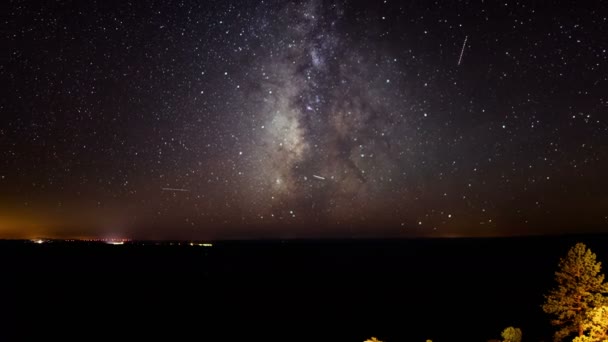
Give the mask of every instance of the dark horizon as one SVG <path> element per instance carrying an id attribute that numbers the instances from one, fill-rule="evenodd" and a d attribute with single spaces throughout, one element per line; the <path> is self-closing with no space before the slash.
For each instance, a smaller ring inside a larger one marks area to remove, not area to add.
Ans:
<path id="1" fill-rule="evenodd" d="M 25 241 L 32 242 L 39 239 L 50 241 L 67 241 L 72 240 L 77 242 L 98 241 L 123 241 L 131 243 L 146 242 L 154 243 L 161 242 L 186 244 L 191 242 L 234 243 L 248 242 L 255 243 L 321 243 L 325 241 L 329 243 L 338 242 L 388 242 L 393 241 L 397 242 L 412 241 L 443 240 L 483 240 L 492 239 L 505 240 L 528 239 L 539 239 L 544 238 L 551 239 L 572 238 L 596 236 L 602 238 L 608 236 L 605 231 L 584 231 L 544 232 L 533 232 L 526 234 L 496 235 L 440 235 L 405 234 L 400 236 L 384 236 L 380 234 L 354 235 L 345 236 L 341 235 L 314 235 L 308 236 L 297 234 L 280 236 L 276 234 L 269 234 L 265 236 L 249 237 L 236 231 L 233 236 L 213 237 L 197 237 L 193 236 L 181 237 L 167 235 L 154 238 L 147 237 L 141 238 L 125 235 L 115 234 L 80 236 L 72 235 L 58 236 L 40 235 L 5 237 L 1 237 L 0 241 Z"/>

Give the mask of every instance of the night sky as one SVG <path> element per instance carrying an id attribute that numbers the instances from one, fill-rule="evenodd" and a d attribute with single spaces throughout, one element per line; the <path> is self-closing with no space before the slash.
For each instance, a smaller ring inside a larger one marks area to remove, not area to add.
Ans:
<path id="1" fill-rule="evenodd" d="M 0 100 L 0 237 L 115 237 L 145 239 L 288 238 L 440 236 L 483 236 L 608 231 L 608 6 L 602 1 L 551 3 L 543 6 L 527 1 L 239 1 L 9 1 L 2 11 L 0 76 L 3 94 Z"/>

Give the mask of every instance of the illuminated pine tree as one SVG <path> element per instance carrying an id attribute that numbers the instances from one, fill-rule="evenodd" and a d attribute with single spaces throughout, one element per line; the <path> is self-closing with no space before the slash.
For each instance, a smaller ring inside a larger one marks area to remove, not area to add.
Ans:
<path id="1" fill-rule="evenodd" d="M 560 341 L 573 334 L 584 336 L 585 324 L 591 311 L 595 308 L 608 304 L 608 297 L 603 295 L 608 293 L 608 284 L 604 282 L 604 275 L 600 273 L 601 269 L 601 263 L 596 261 L 596 255 L 582 243 L 578 243 L 568 251 L 567 256 L 559 261 L 559 269 L 554 275 L 558 286 L 545 296 L 545 303 L 542 307 L 545 313 L 553 316 L 552 324 L 560 328 L 555 334 L 555 340 Z"/>
<path id="2" fill-rule="evenodd" d="M 501 335 L 503 338 L 503 342 L 521 342 L 522 337 L 522 333 L 521 329 L 512 327 L 507 327 L 509 328 L 504 329 Z"/>
<path id="3" fill-rule="evenodd" d="M 587 321 L 583 324 L 585 331 L 585 335 L 577 337 L 572 342 L 604 342 L 608 341 L 608 306 L 603 306 L 594 309 L 589 313 Z"/>

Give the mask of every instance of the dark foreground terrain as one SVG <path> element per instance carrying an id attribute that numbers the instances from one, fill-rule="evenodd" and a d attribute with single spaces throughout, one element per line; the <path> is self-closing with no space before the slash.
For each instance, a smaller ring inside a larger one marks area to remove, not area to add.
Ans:
<path id="1" fill-rule="evenodd" d="M 278 340 L 361 341 L 374 335 L 385 341 L 484 341 L 498 337 L 506 326 L 522 327 L 525 341 L 550 340 L 552 330 L 540 307 L 545 292 L 553 286 L 553 275 L 559 260 L 575 242 L 585 242 L 604 264 L 603 274 L 608 262 L 608 235 L 578 236 L 489 239 L 421 239 L 386 241 L 337 241 L 217 242 L 211 247 L 182 245 L 129 243 L 120 246 L 78 242 L 53 242 L 38 244 L 27 241 L 0 241 L 0 255 L 4 263 L 4 282 L 19 286 L 29 303 L 35 303 L 26 310 L 16 310 L 11 320 L 35 322 L 52 320 L 67 330 L 74 325 L 91 332 L 101 330 L 119 331 L 124 328 L 141 332 L 148 336 L 169 331 L 173 340 L 194 335 L 196 340 L 242 340 L 245 335 L 251 340 Z"/>

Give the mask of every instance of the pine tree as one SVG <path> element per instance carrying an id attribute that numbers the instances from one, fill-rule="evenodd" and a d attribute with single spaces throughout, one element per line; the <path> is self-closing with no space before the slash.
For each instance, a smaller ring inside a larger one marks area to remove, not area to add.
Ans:
<path id="1" fill-rule="evenodd" d="M 608 297 L 603 295 L 608 293 L 608 283 L 604 283 L 604 275 L 600 273 L 601 269 L 601 262 L 596 262 L 596 255 L 582 243 L 578 243 L 568 251 L 567 256 L 559 261 L 559 270 L 554 274 L 558 286 L 545 296 L 545 303 L 542 307 L 545 313 L 553 316 L 552 324 L 560 328 L 555 334 L 555 340 L 560 341 L 573 334 L 580 336 L 584 335 L 586 321 L 590 313 L 594 309 L 608 304 Z"/>
<path id="2" fill-rule="evenodd" d="M 586 334 L 578 337 L 573 340 L 573 342 L 604 342 L 608 341 L 608 306 L 604 306 L 593 309 L 589 314 L 587 321 L 583 324 Z"/>
<path id="3" fill-rule="evenodd" d="M 521 342 L 522 337 L 522 333 L 521 329 L 512 327 L 507 327 L 509 328 L 504 329 L 502 333 L 501 334 L 502 337 L 504 342 Z"/>

